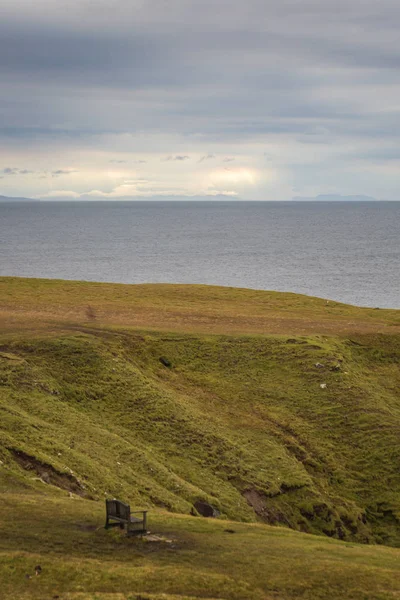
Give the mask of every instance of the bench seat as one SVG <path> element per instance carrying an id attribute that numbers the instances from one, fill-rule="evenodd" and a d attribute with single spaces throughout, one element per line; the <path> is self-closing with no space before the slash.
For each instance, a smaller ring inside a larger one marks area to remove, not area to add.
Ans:
<path id="1" fill-rule="evenodd" d="M 130 522 L 135 523 L 139 523 L 143 522 L 143 519 L 138 518 L 131 515 L 130 518 Z"/>
<path id="2" fill-rule="evenodd" d="M 146 533 L 147 517 L 147 511 L 131 511 L 129 505 L 116 499 L 113 500 L 106 500 L 106 522 L 105 527 L 106 529 L 117 526 L 124 530 L 125 524 L 127 529 L 127 535 L 142 534 Z M 133 514 L 141 515 L 141 517 L 133 516 Z"/>

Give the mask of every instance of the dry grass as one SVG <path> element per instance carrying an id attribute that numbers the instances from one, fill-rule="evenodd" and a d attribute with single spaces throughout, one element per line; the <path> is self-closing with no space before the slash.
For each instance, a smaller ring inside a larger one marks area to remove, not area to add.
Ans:
<path id="1" fill-rule="evenodd" d="M 300 335 L 318 333 L 341 335 L 359 333 L 400 332 L 400 312 L 395 310 L 360 308 L 322 299 L 293 294 L 211 286 L 155 284 L 133 285 L 12 278 L 2 277 L 0 281 L 0 326 L 4 329 L 46 329 L 79 323 L 87 323 L 94 327 L 99 323 L 103 325 L 187 332 L 197 332 L 231 334 L 279 334 Z"/>

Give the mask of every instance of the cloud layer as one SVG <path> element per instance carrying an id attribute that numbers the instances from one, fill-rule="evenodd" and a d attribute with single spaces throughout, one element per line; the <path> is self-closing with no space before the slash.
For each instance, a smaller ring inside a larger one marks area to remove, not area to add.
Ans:
<path id="1" fill-rule="evenodd" d="M 121 0 L 90 3 L 85 0 L 37 0 L 34 4 L 21 0 L 3 0 L 0 9 L 0 178 L 0 194 L 48 196 L 56 192 L 76 197 L 97 192 L 110 196 L 161 195 L 213 195 L 222 192 L 251 199 L 280 199 L 324 193 L 365 194 L 399 200 L 398 188 L 400 127 L 400 4 L 393 0 L 301 0 L 249 0 L 206 0 L 199 2 L 184 0 Z"/>

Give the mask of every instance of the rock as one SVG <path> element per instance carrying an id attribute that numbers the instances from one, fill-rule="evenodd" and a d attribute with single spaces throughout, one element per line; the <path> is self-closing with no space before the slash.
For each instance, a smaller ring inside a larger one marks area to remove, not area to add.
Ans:
<path id="1" fill-rule="evenodd" d="M 147 532 L 144 538 L 147 542 L 160 542 L 168 544 L 172 544 L 174 540 L 165 537 L 161 535 L 152 534 L 149 532 Z"/>
<path id="2" fill-rule="evenodd" d="M 39 576 L 41 574 L 42 570 L 41 566 L 39 565 L 38 564 L 35 568 L 35 572 L 36 576 Z"/>
<path id="3" fill-rule="evenodd" d="M 170 361 L 164 357 L 160 357 L 159 359 L 160 363 L 164 365 L 165 367 L 170 368 L 172 367 L 172 365 Z"/>
<path id="4" fill-rule="evenodd" d="M 341 370 L 341 366 L 339 363 L 331 367 L 331 371 L 339 371 Z"/>
<path id="5" fill-rule="evenodd" d="M 48 473 L 47 472 L 43 472 L 41 476 L 42 481 L 48 484 L 50 484 L 50 477 Z"/>
<path id="6" fill-rule="evenodd" d="M 321 389 L 326 389 L 327 385 L 326 383 L 321 383 L 320 386 Z"/>
<path id="7" fill-rule="evenodd" d="M 322 368 L 325 366 L 321 363 L 317 362 L 316 364 L 315 362 L 315 367 L 318 368 Z"/>
<path id="8" fill-rule="evenodd" d="M 209 517 L 214 518 L 220 516 L 220 511 L 214 507 L 212 505 L 202 501 L 196 501 L 194 504 L 194 508 L 196 509 L 199 514 L 205 517 Z"/>

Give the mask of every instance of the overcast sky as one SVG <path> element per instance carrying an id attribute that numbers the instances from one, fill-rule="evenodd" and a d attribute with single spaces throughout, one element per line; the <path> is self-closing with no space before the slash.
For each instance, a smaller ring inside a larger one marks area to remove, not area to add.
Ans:
<path id="1" fill-rule="evenodd" d="M 400 199 L 400 4 L 399 0 L 54 0 L 0 0 L 0 194 L 12 196 L 88 196 L 119 197 L 166 195 L 225 195 L 260 200 L 275 200 L 320 194 L 367 194 L 382 199 Z"/>

